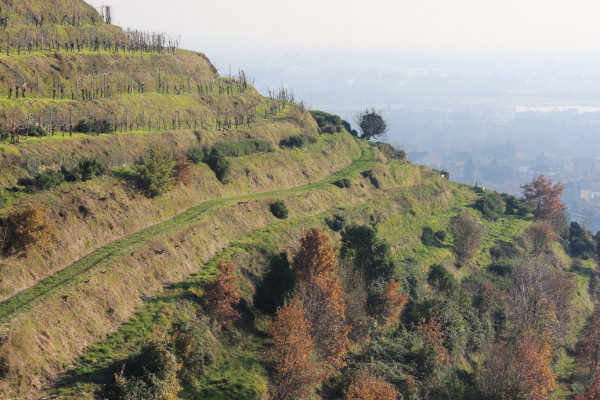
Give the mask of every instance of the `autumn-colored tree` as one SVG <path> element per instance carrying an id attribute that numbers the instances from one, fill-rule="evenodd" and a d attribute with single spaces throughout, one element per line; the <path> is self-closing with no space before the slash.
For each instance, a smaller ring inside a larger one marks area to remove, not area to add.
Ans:
<path id="1" fill-rule="evenodd" d="M 214 280 L 206 285 L 205 291 L 206 307 L 208 311 L 215 321 L 227 328 L 231 328 L 233 321 L 240 317 L 239 312 L 235 310 L 233 306 L 238 304 L 240 300 L 237 284 L 237 277 L 235 273 L 235 269 L 232 261 L 224 262 L 222 259 L 219 263 L 219 268 L 220 272 Z"/>
<path id="2" fill-rule="evenodd" d="M 43 249 L 47 248 L 54 237 L 55 231 L 55 227 L 53 223 L 47 219 L 46 215 L 48 208 L 38 204 L 25 203 L 22 207 L 8 215 L 5 219 L 6 230 L 5 246 L 8 251 L 19 252 L 26 251 L 30 246 L 35 245 Z"/>
<path id="3" fill-rule="evenodd" d="M 347 390 L 345 399 L 350 400 L 396 400 L 399 394 L 397 390 L 390 384 L 379 378 L 372 376 L 367 376 L 355 379 Z"/>
<path id="4" fill-rule="evenodd" d="M 386 289 L 382 294 L 381 299 L 381 314 L 383 326 L 386 326 L 396 321 L 402 312 L 408 300 L 408 297 L 400 292 L 400 285 L 396 280 L 392 278 L 389 283 Z"/>
<path id="5" fill-rule="evenodd" d="M 181 183 L 188 186 L 191 182 L 191 175 L 193 171 L 193 162 L 188 159 L 184 154 L 179 153 L 175 155 L 174 160 L 175 160 L 175 164 L 173 168 L 173 177 L 177 183 Z"/>
<path id="6" fill-rule="evenodd" d="M 582 338 L 577 345 L 577 349 L 578 361 L 589 369 L 590 375 L 600 373 L 600 308 L 597 308 L 591 316 L 586 327 Z"/>
<path id="7" fill-rule="evenodd" d="M 439 319 L 438 315 L 434 314 L 427 320 L 423 317 L 414 328 L 422 334 L 426 342 L 426 346 L 430 346 L 438 356 L 440 360 L 444 363 L 450 362 L 448 351 L 443 345 L 444 339 L 444 333 L 442 324 Z"/>
<path id="8" fill-rule="evenodd" d="M 552 180 L 547 180 L 543 174 L 537 178 L 533 178 L 531 182 L 521 186 L 523 195 L 523 201 L 526 206 L 531 208 L 536 219 L 549 220 L 557 220 L 564 217 L 566 209 L 565 204 L 561 202 L 561 196 L 564 190 L 564 186 L 557 182 L 554 185 Z"/>
<path id="9" fill-rule="evenodd" d="M 272 337 L 272 341 L 266 355 L 268 360 L 272 363 L 274 371 L 273 383 L 271 387 L 271 394 L 274 399 L 281 400 L 289 400 L 310 398 L 314 394 L 316 386 L 321 379 L 319 365 L 315 360 L 313 352 L 315 345 L 311 337 L 311 324 L 307 319 L 305 310 L 298 299 L 294 298 L 283 307 L 279 308 L 273 321 L 268 327 L 268 332 Z"/>
<path id="10" fill-rule="evenodd" d="M 527 400 L 545 400 L 550 399 L 551 394 L 557 386 L 556 375 L 552 370 L 551 365 L 553 354 L 551 343 L 551 336 L 548 332 L 530 331 L 517 343 L 516 361 L 515 363 L 519 380 L 522 384 Z"/>
<path id="11" fill-rule="evenodd" d="M 551 365 L 553 354 L 551 343 L 551 334 L 547 331 L 530 330 L 521 337 L 506 343 L 501 342 L 496 344 L 484 366 L 477 376 L 477 385 L 482 393 L 491 398 L 503 398 L 510 399 L 525 398 L 529 400 L 548 400 L 557 386 L 556 375 L 552 370 Z"/>
<path id="12" fill-rule="evenodd" d="M 297 282 L 296 295 L 303 305 L 307 313 L 307 317 L 311 324 L 311 335 L 316 345 L 317 352 L 322 358 L 327 366 L 332 370 L 342 367 L 349 343 L 348 337 L 349 329 L 345 320 L 345 312 L 344 293 L 338 276 L 336 250 L 323 230 L 314 228 L 309 230 L 301 240 L 299 250 L 293 260 L 293 266 L 297 274 Z"/>
<path id="13" fill-rule="evenodd" d="M 525 238 L 531 243 L 532 252 L 534 255 L 538 255 L 548 250 L 553 242 L 557 240 L 557 235 L 551 224 L 543 221 L 536 221 L 529 226 L 524 233 Z"/>
<path id="14" fill-rule="evenodd" d="M 594 374 L 590 383 L 586 388 L 582 396 L 575 396 L 575 400 L 600 400 L 600 372 Z"/>
<path id="15" fill-rule="evenodd" d="M 476 255 L 484 233 L 485 227 L 472 216 L 467 210 L 463 210 L 461 213 L 451 219 L 450 226 L 450 230 L 453 236 L 454 249 L 460 262 L 468 262 Z"/>

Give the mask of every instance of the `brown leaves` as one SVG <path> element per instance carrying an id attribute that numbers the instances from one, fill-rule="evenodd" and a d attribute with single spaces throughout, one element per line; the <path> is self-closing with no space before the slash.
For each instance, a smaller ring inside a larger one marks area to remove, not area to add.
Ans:
<path id="1" fill-rule="evenodd" d="M 416 330 L 421 332 L 425 339 L 426 345 L 431 346 L 442 362 L 445 363 L 450 362 L 450 358 L 447 349 L 443 346 L 444 336 L 443 327 L 436 313 L 426 320 L 423 317 L 415 327 Z"/>
<path id="2" fill-rule="evenodd" d="M 381 298 L 382 304 L 381 316 L 383 317 L 383 325 L 386 326 L 396 321 L 402 312 L 408 300 L 408 296 L 404 295 L 400 292 L 400 285 L 396 280 L 392 278 L 386 289 L 382 294 Z"/>
<path id="3" fill-rule="evenodd" d="M 533 213 L 536 219 L 549 220 L 556 220 L 563 217 L 566 210 L 566 205 L 561 202 L 561 196 L 564 190 L 564 186 L 559 183 L 553 184 L 553 181 L 545 178 L 543 174 L 537 178 L 533 178 L 531 182 L 520 187 L 523 189 L 523 201 L 525 205 L 533 209 Z"/>
<path id="4" fill-rule="evenodd" d="M 232 306 L 239 304 L 240 298 L 238 294 L 237 279 L 232 261 L 226 262 L 220 260 L 219 267 L 220 272 L 216 278 L 205 287 L 206 308 L 213 318 L 216 321 L 228 329 L 232 327 L 232 322 L 241 316 Z"/>
<path id="5" fill-rule="evenodd" d="M 180 153 L 175 155 L 174 160 L 175 160 L 175 164 L 173 168 L 173 177 L 177 183 L 181 183 L 188 186 L 191 182 L 191 175 L 193 171 L 193 163 L 183 154 Z"/>
<path id="6" fill-rule="evenodd" d="M 589 385 L 584 392 L 582 396 L 575 396 L 575 400 L 600 400 L 600 373 L 595 373 Z"/>
<path id="7" fill-rule="evenodd" d="M 397 400 L 399 392 L 390 384 L 381 379 L 371 376 L 367 376 L 356 380 L 351 384 L 347 391 L 345 399 L 350 400 Z"/>
<path id="8" fill-rule="evenodd" d="M 348 336 L 349 330 L 345 320 L 345 304 L 343 299 L 344 293 L 337 272 L 337 259 L 335 253 L 336 249 L 330 242 L 324 231 L 313 228 L 301 239 L 300 249 L 294 258 L 293 266 L 297 272 L 297 284 L 296 295 L 306 310 L 307 317 L 311 324 L 311 335 L 317 347 L 317 352 L 329 368 L 334 369 L 342 367 L 349 343 Z"/>
<path id="9" fill-rule="evenodd" d="M 278 309 L 274 320 L 268 327 L 268 332 L 273 338 L 266 357 L 273 365 L 275 373 L 271 390 L 274 399 L 304 399 L 310 397 L 314 392 L 316 386 L 321 380 L 318 363 L 314 359 L 313 351 L 315 346 L 310 334 L 312 324 L 307 320 L 305 310 L 298 299 L 293 299 L 282 308 Z"/>
<path id="10" fill-rule="evenodd" d="M 46 218 L 47 207 L 36 204 L 27 203 L 17 210 L 6 217 L 6 231 L 5 246 L 9 251 L 20 252 L 26 251 L 31 245 L 36 245 L 45 250 L 54 238 L 55 228 L 54 224 Z"/>
<path id="11" fill-rule="evenodd" d="M 516 358 L 515 363 L 518 380 L 522 383 L 523 390 L 526 394 L 526 398 L 530 400 L 548 400 L 552 391 L 557 388 L 556 377 L 551 367 L 551 362 L 553 355 L 551 344 L 551 336 L 546 332 L 530 331 L 523 339 L 518 342 L 516 350 Z"/>

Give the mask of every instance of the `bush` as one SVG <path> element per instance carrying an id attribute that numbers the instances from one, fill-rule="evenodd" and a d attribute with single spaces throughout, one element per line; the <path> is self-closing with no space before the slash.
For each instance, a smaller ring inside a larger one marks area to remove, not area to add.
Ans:
<path id="1" fill-rule="evenodd" d="M 84 133 L 108 133 L 112 132 L 111 123 L 107 119 L 103 118 L 104 119 L 91 119 L 89 122 L 83 119 L 78 122 L 73 128 L 73 132 Z"/>
<path id="2" fill-rule="evenodd" d="M 327 217 L 325 221 L 329 228 L 334 231 L 338 232 L 342 230 L 345 226 L 347 222 L 345 217 L 344 217 L 340 215 L 335 215 L 334 214 L 333 219 L 328 218 Z"/>
<path id="3" fill-rule="evenodd" d="M 213 171 L 220 182 L 226 183 L 230 170 L 230 163 L 225 157 L 217 148 L 213 147 L 208 154 L 204 161 Z"/>
<path id="4" fill-rule="evenodd" d="M 94 157 L 90 158 L 84 158 L 79 161 L 78 165 L 73 172 L 73 176 L 76 181 L 81 181 L 85 182 L 99 176 L 103 175 L 108 171 L 105 165 Z"/>
<path id="5" fill-rule="evenodd" d="M 212 148 L 215 148 L 225 156 L 228 157 L 239 157 L 246 156 L 257 153 L 264 153 L 273 151 L 270 144 L 266 141 L 258 139 L 244 139 L 240 140 L 215 144 Z"/>
<path id="6" fill-rule="evenodd" d="M 197 146 L 189 150 L 187 154 L 186 153 L 187 158 L 195 164 L 198 164 L 204 162 L 208 155 L 209 149 L 210 148 Z"/>
<path id="7" fill-rule="evenodd" d="M 151 145 L 146 151 L 143 157 L 142 164 L 135 166 L 136 171 L 138 175 L 138 184 L 141 190 L 145 192 L 150 197 L 156 197 L 169 191 L 175 186 L 175 181 L 172 176 L 175 163 L 171 154 L 163 147 L 159 145 Z"/>
<path id="8" fill-rule="evenodd" d="M 47 134 L 46 130 L 41 126 L 36 124 L 37 125 L 30 125 L 29 128 L 29 135 L 32 136 L 37 137 L 41 137 L 39 138 L 46 136 Z"/>
<path id="9" fill-rule="evenodd" d="M 432 265 L 428 274 L 427 278 L 427 282 L 433 287 L 442 292 L 446 292 L 446 293 L 454 291 L 458 286 L 456 279 L 448 272 L 446 268 L 440 265 Z"/>
<path id="10" fill-rule="evenodd" d="M 402 149 L 395 147 L 390 144 L 382 142 L 377 142 L 374 144 L 378 149 L 387 159 L 404 160 L 406 157 L 406 152 Z"/>
<path id="11" fill-rule="evenodd" d="M 295 269 L 291 268 L 286 252 L 282 252 L 271 259 L 268 269 L 261 283 L 257 286 L 254 298 L 254 303 L 257 308 L 264 313 L 274 315 L 277 309 L 283 306 L 285 301 L 291 296 L 295 288 L 296 280 L 296 276 Z"/>
<path id="12" fill-rule="evenodd" d="M 52 170 L 47 170 L 42 173 L 36 175 L 33 181 L 34 186 L 41 190 L 49 190 L 53 188 L 58 186 L 64 182 L 64 175 L 60 171 Z"/>
<path id="13" fill-rule="evenodd" d="M 454 243 L 454 248 L 460 263 L 470 261 L 476 254 L 483 237 L 485 227 L 479 222 L 467 211 L 463 210 L 460 214 L 452 218 L 450 225 L 450 229 L 453 235 Z"/>
<path id="14" fill-rule="evenodd" d="M 488 266 L 488 271 L 497 275 L 505 277 L 511 274 L 514 268 L 513 264 L 510 261 L 505 260 L 494 262 Z"/>
<path id="15" fill-rule="evenodd" d="M 482 213 L 483 217 L 491 221 L 495 221 L 501 217 L 505 212 L 504 203 L 501 196 L 495 192 L 488 191 L 484 191 L 481 198 L 478 199 L 476 203 L 476 208 Z"/>
<path id="16" fill-rule="evenodd" d="M 22 252 L 27 250 L 33 245 L 37 245 L 43 248 L 47 247 L 49 243 L 54 237 L 55 227 L 53 223 L 46 218 L 47 207 L 27 203 L 18 210 L 8 215 L 5 219 L 4 224 L 6 234 L 4 248 L 10 252 Z"/>
<path id="17" fill-rule="evenodd" d="M 350 188 L 351 186 L 351 182 L 349 179 L 345 178 L 334 182 L 333 184 L 336 186 L 338 186 L 340 188 Z"/>
<path id="18" fill-rule="evenodd" d="M 292 147 L 302 148 L 306 146 L 308 144 L 309 140 L 307 136 L 305 135 L 294 135 L 280 141 L 280 146 L 283 147 L 294 148 Z"/>
<path id="19" fill-rule="evenodd" d="M 424 227 L 422 231 L 421 240 L 423 244 L 427 246 L 431 246 L 436 244 L 436 237 L 433 231 L 430 227 Z"/>
<path id="20" fill-rule="evenodd" d="M 281 219 L 286 219 L 288 216 L 288 209 L 284 201 L 282 200 L 278 200 L 276 201 L 270 205 L 270 210 L 271 212 L 276 218 Z"/>

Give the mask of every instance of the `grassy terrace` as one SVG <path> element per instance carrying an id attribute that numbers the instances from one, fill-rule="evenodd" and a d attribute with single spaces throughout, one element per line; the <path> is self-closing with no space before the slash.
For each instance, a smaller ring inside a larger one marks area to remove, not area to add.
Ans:
<path id="1" fill-rule="evenodd" d="M 369 148 L 363 148 L 363 154 L 361 158 L 348 167 L 332 175 L 326 179 L 288 190 L 284 190 L 217 199 L 206 202 L 191 208 L 168 221 L 158 224 L 127 237 L 116 241 L 93 252 L 76 263 L 64 269 L 34 286 L 14 296 L 0 305 L 0 323 L 5 324 L 18 315 L 29 310 L 49 296 L 66 289 L 72 284 L 82 281 L 89 274 L 105 265 L 109 264 L 120 257 L 157 238 L 165 236 L 184 229 L 202 220 L 208 213 L 219 208 L 233 206 L 242 201 L 273 198 L 315 190 L 329 185 L 336 180 L 354 175 L 361 171 L 368 169 L 374 163 L 374 151 Z"/>

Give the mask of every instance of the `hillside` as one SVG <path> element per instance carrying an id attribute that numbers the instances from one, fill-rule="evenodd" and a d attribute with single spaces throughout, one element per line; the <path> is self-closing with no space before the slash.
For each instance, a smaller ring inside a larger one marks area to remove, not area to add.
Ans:
<path id="1" fill-rule="evenodd" d="M 596 241 L 583 227 L 545 221 L 514 197 L 451 182 L 444 173 L 410 163 L 400 149 L 360 139 L 340 117 L 305 109 L 285 87 L 266 98 L 256 91 L 242 70 L 233 78 L 222 78 L 205 55 L 181 49 L 176 41 L 164 35 L 125 31 L 110 24 L 110 10 L 97 11 L 81 0 L 0 0 L 0 267 L 0 398 L 122 399 L 143 398 L 171 399 L 370 398 L 434 399 L 571 398 L 586 391 L 592 374 L 580 349 L 596 301 L 598 276 Z M 276 350 L 293 353 L 300 367 L 285 369 Z M 286 338 L 297 340 L 297 346 L 286 348 Z M 544 378 L 537 381 L 527 374 L 529 370 Z"/>

